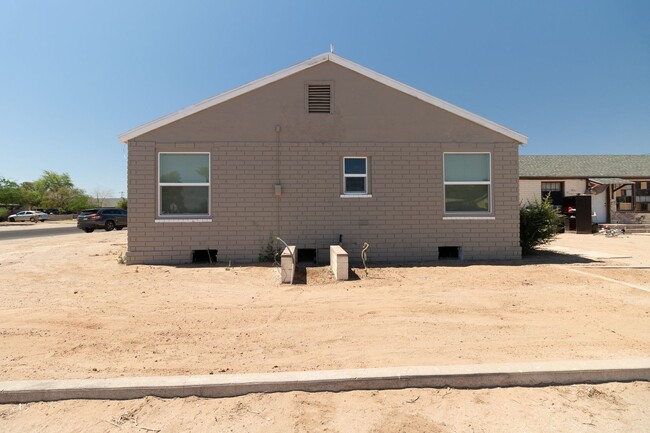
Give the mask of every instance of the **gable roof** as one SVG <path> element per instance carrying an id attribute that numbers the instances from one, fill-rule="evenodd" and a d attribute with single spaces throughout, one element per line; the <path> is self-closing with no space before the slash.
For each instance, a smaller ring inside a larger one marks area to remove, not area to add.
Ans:
<path id="1" fill-rule="evenodd" d="M 519 160 L 519 177 L 555 178 L 650 178 L 650 155 L 520 155 Z"/>
<path id="2" fill-rule="evenodd" d="M 120 142 L 127 143 L 132 139 L 203 110 L 210 108 L 244 94 L 325 62 L 329 61 L 411 96 L 508 137 L 521 144 L 525 144 L 527 140 L 526 136 L 454 105 L 404 84 L 332 53 L 324 53 L 303 62 L 251 82 L 234 89 L 195 104 L 125 132 L 119 136 Z"/>

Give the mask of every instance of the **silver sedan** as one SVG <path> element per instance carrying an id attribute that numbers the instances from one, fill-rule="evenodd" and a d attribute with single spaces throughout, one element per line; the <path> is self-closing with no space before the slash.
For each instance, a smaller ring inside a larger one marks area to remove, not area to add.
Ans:
<path id="1" fill-rule="evenodd" d="M 8 219 L 10 222 L 23 221 L 30 221 L 35 222 L 40 221 L 44 221 L 48 219 L 48 215 L 42 212 L 34 211 L 22 211 L 15 214 L 9 216 Z"/>

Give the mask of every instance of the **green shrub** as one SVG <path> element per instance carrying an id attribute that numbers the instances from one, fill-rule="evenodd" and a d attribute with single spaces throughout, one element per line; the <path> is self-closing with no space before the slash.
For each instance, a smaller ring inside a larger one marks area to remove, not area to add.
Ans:
<path id="1" fill-rule="evenodd" d="M 280 249 L 276 246 L 276 242 L 272 234 L 271 234 L 265 244 L 261 246 L 260 252 L 258 258 L 259 262 L 271 262 L 278 261 L 280 256 Z"/>
<path id="2" fill-rule="evenodd" d="M 127 198 L 121 197 L 117 204 L 117 207 L 122 209 L 127 210 L 128 206 L 128 202 Z"/>
<path id="3" fill-rule="evenodd" d="M 9 209 L 4 207 L 0 207 L 0 221 L 4 221 L 6 219 L 9 214 Z"/>
<path id="4" fill-rule="evenodd" d="M 537 247 L 551 241 L 559 232 L 565 218 L 555 209 L 551 202 L 550 196 L 546 196 L 541 202 L 536 200 L 534 203 L 528 203 L 520 209 L 520 244 L 524 254 L 530 253 Z"/>

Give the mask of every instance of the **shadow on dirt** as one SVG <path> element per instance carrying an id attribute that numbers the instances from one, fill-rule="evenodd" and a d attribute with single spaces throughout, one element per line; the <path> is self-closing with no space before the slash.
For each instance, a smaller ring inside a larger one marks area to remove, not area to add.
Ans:
<path id="1" fill-rule="evenodd" d="M 368 270 L 375 268 L 402 268 L 425 267 L 457 267 L 480 266 L 524 266 L 546 264 L 565 264 L 569 265 L 582 264 L 592 264 L 605 263 L 601 260 L 593 259 L 574 254 L 544 250 L 523 256 L 521 260 L 462 260 L 454 259 L 420 262 L 369 262 Z M 313 278 L 324 279 L 323 272 L 329 272 L 329 264 L 315 264 L 302 262 L 297 264 L 294 276 L 294 284 L 307 284 L 308 280 Z M 171 266 L 186 268 L 227 267 L 235 265 L 218 261 L 211 264 L 206 262 L 182 264 Z M 350 262 L 349 280 L 359 280 L 365 277 L 361 262 Z M 249 263 L 247 264 L 237 264 L 236 267 L 278 267 L 271 263 Z M 322 267 L 323 271 L 314 271 Z"/>
<path id="2" fill-rule="evenodd" d="M 586 264 L 603 263 L 603 261 L 584 257 L 576 254 L 563 253 L 551 251 L 537 251 L 535 253 L 523 256 L 521 260 L 472 260 L 450 259 L 443 259 L 436 261 L 395 263 L 397 262 L 370 262 L 368 268 L 378 267 L 391 268 L 418 267 L 457 267 L 480 266 L 525 266 L 543 264 Z M 361 277 L 364 271 L 360 262 L 353 262 L 350 266 L 357 267 L 356 272 L 360 273 L 357 278 Z"/>

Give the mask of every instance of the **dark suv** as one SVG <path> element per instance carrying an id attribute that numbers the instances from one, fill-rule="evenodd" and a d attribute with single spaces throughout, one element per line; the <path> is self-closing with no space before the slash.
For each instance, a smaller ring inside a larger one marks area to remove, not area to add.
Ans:
<path id="1" fill-rule="evenodd" d="M 95 209 L 87 209 L 80 212 L 77 221 L 77 227 L 88 233 L 90 233 L 97 229 L 103 228 L 107 231 L 110 231 L 114 229 L 119 230 L 127 226 L 127 211 L 119 208 L 99 208 Z"/>

